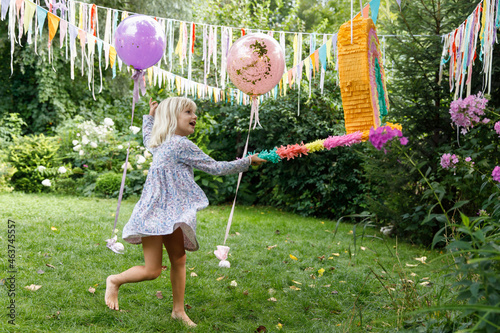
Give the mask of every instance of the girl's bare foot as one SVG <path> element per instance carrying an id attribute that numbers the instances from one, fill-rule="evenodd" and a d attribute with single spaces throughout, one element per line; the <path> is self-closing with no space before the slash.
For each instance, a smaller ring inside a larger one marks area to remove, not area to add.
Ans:
<path id="1" fill-rule="evenodd" d="M 182 320 L 185 325 L 191 327 L 195 327 L 197 326 L 187 315 L 184 311 L 182 312 L 172 312 L 172 318 L 178 320 Z"/>
<path id="2" fill-rule="evenodd" d="M 113 310 L 119 310 L 118 301 L 118 293 L 119 285 L 113 282 L 114 275 L 109 275 L 106 281 L 106 283 L 105 302 L 108 307 Z"/>

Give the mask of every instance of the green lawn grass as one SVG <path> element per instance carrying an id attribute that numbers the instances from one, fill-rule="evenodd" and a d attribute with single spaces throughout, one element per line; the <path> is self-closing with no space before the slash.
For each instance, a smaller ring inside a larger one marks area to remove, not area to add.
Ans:
<path id="1" fill-rule="evenodd" d="M 156 280 L 121 286 L 119 297 L 121 312 L 109 310 L 104 303 L 105 281 L 107 276 L 143 263 L 142 247 L 125 243 L 125 255 L 116 254 L 106 248 L 104 240 L 110 237 L 117 200 L 3 192 L 0 196 L 1 279 L 8 279 L 7 236 L 8 219 L 15 221 L 16 311 L 16 327 L 7 323 L 8 301 L 6 283 L 1 286 L 2 331 L 17 332 L 255 332 L 262 325 L 269 332 L 388 332 L 404 328 L 405 313 L 425 305 L 439 305 L 439 294 L 447 285 L 442 276 L 445 263 L 441 259 L 425 265 L 413 258 L 427 256 L 427 263 L 440 253 L 390 239 L 384 241 L 377 230 L 368 228 L 363 240 L 358 236 L 354 250 L 352 224 L 341 224 L 334 238 L 335 221 L 302 217 L 267 207 L 237 206 L 229 239 L 231 268 L 219 268 L 213 251 L 222 244 L 230 206 L 211 206 L 198 214 L 198 238 L 201 250 L 187 255 L 187 278 L 186 295 L 187 313 L 199 326 L 189 329 L 170 318 L 172 299 L 168 269 Z M 120 231 L 130 216 L 137 198 L 122 202 L 118 226 Z M 40 289 L 33 292 L 24 288 L 32 284 L 41 285 Z M 432 282 L 431 286 L 420 286 L 426 277 Z M 163 264 L 169 266 L 165 252 Z M 230 287 L 231 281 L 236 281 L 237 287 Z M 161 291 L 163 298 L 156 297 L 157 291 Z M 95 293 L 88 292 L 90 287 L 95 288 Z M 406 283 L 401 278 L 413 281 Z"/>

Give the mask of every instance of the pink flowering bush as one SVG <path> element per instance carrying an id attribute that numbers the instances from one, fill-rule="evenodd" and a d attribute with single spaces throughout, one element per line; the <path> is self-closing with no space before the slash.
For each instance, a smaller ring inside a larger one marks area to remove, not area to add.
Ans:
<path id="1" fill-rule="evenodd" d="M 455 101 L 451 102 L 450 108 L 449 112 L 450 112 L 452 122 L 457 126 L 462 127 L 462 132 L 463 134 L 467 133 L 469 129 L 480 123 L 487 124 L 490 120 L 487 118 L 481 119 L 482 115 L 484 117 L 486 105 L 488 101 L 487 99 L 483 97 L 481 92 L 476 95 L 471 95 L 464 99 L 459 99 Z"/>
<path id="2" fill-rule="evenodd" d="M 441 158 L 440 164 L 443 169 L 453 168 L 459 161 L 458 157 L 454 154 L 452 154 L 446 153 L 442 155 Z"/>
<path id="3" fill-rule="evenodd" d="M 372 127 L 369 134 L 369 140 L 372 144 L 377 150 L 381 150 L 385 146 L 387 142 L 391 140 L 395 137 L 400 137 L 400 143 L 405 146 L 408 142 L 408 138 L 402 136 L 402 132 L 398 129 L 393 129 L 389 126 L 382 126 L 376 129 Z"/>
<path id="4" fill-rule="evenodd" d="M 500 166 L 496 166 L 493 170 L 492 173 L 492 177 L 494 181 L 500 182 Z"/>
<path id="5" fill-rule="evenodd" d="M 500 136 L 500 121 L 499 121 L 495 123 L 494 128 L 494 129 L 499 136 Z"/>

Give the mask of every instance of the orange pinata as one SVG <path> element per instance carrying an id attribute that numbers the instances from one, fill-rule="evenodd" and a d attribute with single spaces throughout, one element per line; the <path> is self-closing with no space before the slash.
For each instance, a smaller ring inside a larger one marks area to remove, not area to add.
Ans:
<path id="1" fill-rule="evenodd" d="M 352 44 L 351 40 L 351 21 L 344 23 L 340 28 L 337 41 L 338 53 L 338 64 L 339 82 L 343 104 L 346 133 L 349 134 L 358 131 L 368 131 L 372 126 L 376 128 L 380 126 L 382 117 L 386 115 L 389 108 L 389 104 L 385 82 L 385 77 L 379 43 L 374 23 L 370 18 L 354 17 L 352 27 Z"/>

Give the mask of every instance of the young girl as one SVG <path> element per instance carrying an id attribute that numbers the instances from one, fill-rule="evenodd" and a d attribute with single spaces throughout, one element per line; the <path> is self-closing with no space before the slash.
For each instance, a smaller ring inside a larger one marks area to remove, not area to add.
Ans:
<path id="1" fill-rule="evenodd" d="M 124 228 L 122 236 L 124 240 L 133 244 L 143 243 L 145 266 L 135 266 L 117 275 L 110 275 L 106 281 L 105 303 L 111 309 L 118 310 L 118 290 L 121 284 L 156 279 L 161 273 L 163 245 L 166 249 L 171 263 L 170 276 L 173 295 L 173 303 L 172 318 L 181 320 L 189 326 L 196 326 L 184 311 L 184 297 L 186 277 L 185 265 L 186 261 L 185 250 L 196 251 L 199 247 L 196 237 L 196 212 L 208 206 L 208 200 L 199 186 L 194 182 L 193 167 L 214 175 L 225 175 L 246 171 L 250 164 L 259 165 L 265 161 L 255 155 L 230 162 L 217 162 L 204 153 L 186 137 L 194 132 L 197 118 L 195 103 L 189 99 L 181 97 L 171 97 L 159 103 L 150 100 L 150 114 L 143 116 L 143 143 L 153 155 L 153 162 L 150 167 L 141 197 L 134 209 L 130 219 Z"/>

